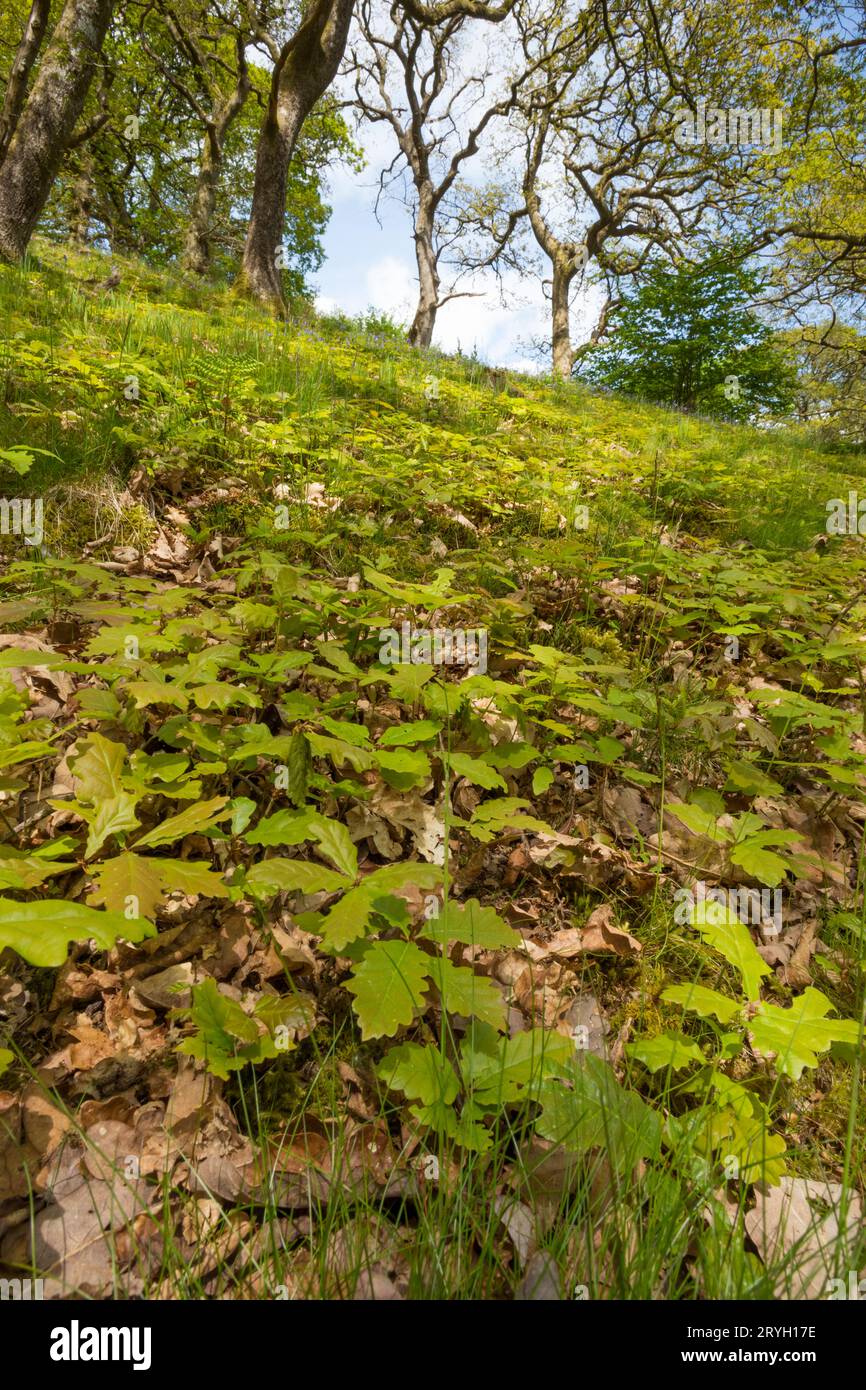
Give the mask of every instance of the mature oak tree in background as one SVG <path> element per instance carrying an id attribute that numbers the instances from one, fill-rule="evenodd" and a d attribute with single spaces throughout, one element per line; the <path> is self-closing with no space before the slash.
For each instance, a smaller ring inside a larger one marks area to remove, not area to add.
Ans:
<path id="1" fill-rule="evenodd" d="M 281 313 L 286 310 L 279 270 L 288 165 L 305 119 L 335 78 L 344 55 L 356 0 L 312 0 L 295 34 L 280 46 L 263 26 L 257 26 L 255 37 L 267 47 L 274 65 L 268 107 L 260 136 L 250 220 L 238 288 Z M 498 6 L 485 5 L 481 0 L 443 0 L 440 4 L 426 5 L 417 0 L 401 0 L 397 6 L 421 24 L 442 24 L 461 14 L 499 22 L 513 9 L 514 0 L 505 0 Z"/>
<path id="2" fill-rule="evenodd" d="M 352 47 L 351 60 L 357 112 L 368 122 L 389 124 L 397 143 L 397 155 L 380 176 L 380 196 L 401 163 L 412 187 L 413 242 L 418 276 L 418 303 L 407 337 L 410 345 L 427 348 L 431 344 L 438 310 L 450 301 L 472 291 L 457 290 L 457 278 L 443 291 L 441 269 L 461 231 L 460 197 L 465 168 L 475 160 L 490 125 L 513 110 L 525 72 L 502 85 L 488 53 L 481 62 L 476 33 L 468 31 L 466 17 L 458 14 L 436 27 L 424 25 L 394 6 L 374 7 L 369 0 L 362 0 L 356 20 L 363 44 Z"/>
<path id="3" fill-rule="evenodd" d="M 210 239 L 224 159 L 227 133 L 251 93 L 251 78 L 246 53 L 249 34 L 240 17 L 221 12 L 215 7 L 206 9 L 161 3 L 158 15 L 174 45 L 181 65 L 168 63 L 143 39 L 150 55 L 169 84 L 175 88 L 197 118 L 201 128 L 201 151 L 195 190 L 191 201 L 180 266 L 196 275 L 206 275 L 211 265 Z"/>
<path id="4" fill-rule="evenodd" d="M 116 0 L 67 0 L 19 118 L 0 169 L 0 258 L 10 261 L 22 259 L 47 200 L 71 134 L 82 111 L 92 81 L 98 67 L 100 55 Z"/>
<path id="5" fill-rule="evenodd" d="M 29 78 L 45 34 L 50 8 L 50 0 L 33 0 L 21 38 L 10 71 L 0 117 L 0 165 L 4 159 L 24 105 Z"/>

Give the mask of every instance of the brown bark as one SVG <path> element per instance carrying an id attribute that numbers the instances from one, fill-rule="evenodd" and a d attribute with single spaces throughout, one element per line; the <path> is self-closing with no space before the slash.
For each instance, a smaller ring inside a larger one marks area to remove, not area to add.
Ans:
<path id="1" fill-rule="evenodd" d="M 335 76 L 344 52 L 355 0 L 314 0 L 294 37 L 281 51 L 274 68 L 269 101 L 258 144 L 252 206 L 237 289 L 284 315 L 285 309 L 279 254 L 283 235 L 289 164 L 304 121 Z"/>
<path id="2" fill-rule="evenodd" d="M 115 0 L 67 0 L 29 96 L 25 104 L 0 171 L 0 259 L 14 262 L 22 259 L 48 197 L 72 131 L 81 114 L 99 59 Z"/>
<path id="3" fill-rule="evenodd" d="M 210 265 L 210 232 L 215 208 L 222 161 L 222 152 L 210 129 L 205 136 L 197 183 L 191 206 L 181 259 L 182 270 L 201 276 L 206 275 Z"/>
<path id="4" fill-rule="evenodd" d="M 0 118 L 0 165 L 3 162 L 24 105 L 29 77 L 43 40 L 50 8 L 50 0 L 34 0 L 10 72 Z"/>
<path id="5" fill-rule="evenodd" d="M 250 89 L 249 77 L 245 67 L 241 71 L 237 86 L 229 99 L 222 105 L 213 119 L 209 121 L 206 129 L 197 183 L 191 207 L 181 260 L 181 265 L 184 270 L 200 276 L 206 275 L 210 267 L 211 259 L 210 239 L 219 185 L 222 173 L 225 138 L 231 123 L 242 108 Z"/>
<path id="6" fill-rule="evenodd" d="M 83 247 L 88 244 L 94 194 L 93 169 L 91 159 L 85 155 L 73 184 L 70 217 L 70 233 L 72 241 L 77 245 Z"/>
<path id="7" fill-rule="evenodd" d="M 551 302 L 552 308 L 552 363 L 554 373 L 564 379 L 569 379 L 574 365 L 575 355 L 571 342 L 570 327 L 569 294 L 575 271 L 568 256 L 555 255 L 553 261 Z"/>
<path id="8" fill-rule="evenodd" d="M 419 286 L 418 302 L 414 318 L 408 333 L 408 341 L 411 346 L 426 348 L 431 345 L 439 301 L 440 280 L 433 240 L 434 210 L 431 197 L 422 194 L 417 212 L 414 238 Z"/>

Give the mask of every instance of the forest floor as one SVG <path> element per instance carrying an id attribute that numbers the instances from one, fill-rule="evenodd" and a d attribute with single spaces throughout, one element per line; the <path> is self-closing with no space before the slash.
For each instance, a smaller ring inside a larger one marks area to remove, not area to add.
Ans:
<path id="1" fill-rule="evenodd" d="M 834 1298 L 865 1274 L 863 1045 L 866 563 L 861 536 L 827 533 L 828 504 L 866 489 L 866 460 L 793 432 L 735 428 L 407 347 L 386 325 L 303 316 L 279 325 L 228 295 L 122 262 L 113 287 L 106 259 L 40 244 L 30 266 L 1 270 L 0 891 L 0 1274 L 45 1278 L 45 1296 L 187 1298 Z"/>

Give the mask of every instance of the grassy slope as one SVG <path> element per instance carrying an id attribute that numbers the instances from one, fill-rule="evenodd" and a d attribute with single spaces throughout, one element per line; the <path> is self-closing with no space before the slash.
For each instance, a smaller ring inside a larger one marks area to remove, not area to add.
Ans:
<path id="1" fill-rule="evenodd" d="M 400 581 L 428 583 L 443 565 L 454 571 L 452 623 L 488 626 L 499 703 L 520 691 L 522 715 L 563 718 L 555 682 L 531 642 L 592 675 L 593 698 L 575 724 L 581 734 L 617 736 L 625 749 L 610 765 L 593 755 L 589 788 L 575 793 L 562 758 L 549 789 L 532 793 L 530 772 L 508 773 L 508 789 L 559 832 L 597 837 L 623 857 L 615 874 L 523 876 L 505 866 L 519 835 L 488 856 L 470 891 L 505 911 L 510 899 L 527 910 L 539 941 L 607 900 L 644 946 L 640 956 L 582 955 L 568 984 L 594 992 L 621 1042 L 681 1026 L 683 1015 L 658 999 L 664 984 L 694 978 L 736 991 L 736 975 L 672 917 L 670 897 L 695 846 L 661 816 L 661 798 L 686 801 L 696 788 L 725 789 L 728 813 L 755 811 L 769 828 L 792 824 L 783 807 L 793 806 L 815 861 L 784 880 L 794 924 L 820 909 L 823 950 L 811 976 L 844 1017 L 857 1017 L 862 1000 L 856 963 L 862 931 L 857 803 L 863 783 L 858 644 L 864 562 L 859 542 L 823 539 L 826 501 L 860 485 L 866 459 L 823 452 L 805 436 L 726 427 L 544 381 L 494 374 L 465 359 L 418 355 L 391 338 L 323 319 L 277 326 L 224 294 L 172 282 L 135 264 L 121 264 L 121 287 L 104 292 L 105 260 L 42 248 L 43 263 L 0 277 L 5 408 L 0 413 L 0 446 L 43 450 L 27 479 L 4 484 L 7 495 L 45 494 L 47 545 L 54 554 L 107 558 L 116 546 L 149 547 L 168 504 L 187 509 L 189 544 L 257 533 L 273 549 L 274 484 L 283 484 L 293 525 L 284 542 L 292 559 L 337 585 L 367 565 Z M 570 1279 L 619 1296 L 765 1296 L 774 1281 L 796 1286 L 797 1253 L 765 1272 L 735 1224 L 733 1236 L 694 1217 L 720 1178 L 670 1160 L 600 1199 L 604 1170 L 587 1165 L 543 1236 Z M 416 1293 L 497 1296 L 516 1285 L 520 1270 L 489 1211 L 494 1186 L 545 1206 L 508 1131 L 485 1159 L 473 1158 L 407 1217 L 381 1196 L 331 1201 L 303 1250 L 323 1289 L 330 1288 L 327 1237 L 352 1217 L 368 1230 L 374 1214 L 415 1226 L 410 1287 Z M 865 1112 L 851 1057 L 842 1053 L 795 1082 L 773 1078 L 751 1053 L 728 1068 L 772 1106 L 774 1132 L 785 1136 L 791 1173 L 849 1180 L 862 1169 Z M 772 751 L 762 734 L 773 721 L 749 701 L 750 687 L 765 680 L 804 694 L 854 720 L 846 755 L 811 743 L 822 731 L 799 712 L 770 732 L 782 740 Z M 306 1105 L 319 1115 L 342 1114 L 336 1061 L 369 1059 L 343 1017 L 317 1049 Z M 254 1131 L 297 1111 L 300 1082 L 267 1074 L 234 1096 Z M 671 1071 L 651 1075 L 625 1053 L 618 1065 L 658 1108 L 676 1110 L 682 1098 Z M 733 759 L 753 761 L 785 787 L 783 796 L 730 781 Z M 633 865 L 664 872 L 650 893 L 634 891 Z M 462 870 L 479 846 L 462 833 L 453 839 Z M 197 1288 L 169 1260 L 165 1276 L 186 1293 Z M 463 727 L 460 746 L 478 757 L 478 730 Z M 336 510 L 317 506 L 309 484 L 320 482 Z M 734 634 L 741 644 L 739 661 L 724 660 L 725 640 Z M 768 997 L 791 1003 L 784 982 L 772 977 Z M 27 589 L 27 571 L 12 571 L 11 595 Z M 692 1019 L 691 1036 L 712 1043 L 707 1024 Z M 753 1200 L 745 1183 L 733 1197 L 743 1211 Z M 615 718 L 620 699 L 642 726 Z M 574 508 L 586 505 L 588 527 L 574 528 Z M 800 763 L 840 767 L 811 776 Z M 402 719 L 424 712 L 404 701 Z M 536 684 L 538 709 L 523 698 Z"/>

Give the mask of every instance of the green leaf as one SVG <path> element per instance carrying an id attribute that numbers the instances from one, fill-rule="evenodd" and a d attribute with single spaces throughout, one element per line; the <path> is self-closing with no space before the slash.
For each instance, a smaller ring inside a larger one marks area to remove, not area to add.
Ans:
<path id="1" fill-rule="evenodd" d="M 249 845 L 270 847 L 281 846 L 295 846 L 313 838 L 313 812 L 309 810 L 305 811 L 283 809 L 261 820 L 255 828 L 247 832 L 244 838 Z"/>
<path id="2" fill-rule="evenodd" d="M 192 688 L 193 703 L 199 710 L 215 709 L 222 714 L 230 707 L 240 705 L 256 708 L 261 706 L 261 698 L 253 692 L 241 686 L 225 682 L 210 682 Z"/>
<path id="3" fill-rule="evenodd" d="M 784 794 L 784 787 L 759 769 L 754 763 L 741 760 L 734 760 L 727 765 L 727 780 L 724 789 L 744 792 L 753 796 L 776 796 Z"/>
<path id="4" fill-rule="evenodd" d="M 392 751 L 377 749 L 375 758 L 384 781 L 397 790 L 408 791 L 427 782 L 431 774 L 430 762 L 425 753 L 419 749 L 397 748 Z"/>
<path id="5" fill-rule="evenodd" d="M 535 1126 L 539 1135 L 578 1153 L 597 1148 L 605 1150 L 613 1164 L 621 1171 L 627 1171 L 641 1158 L 651 1159 L 658 1156 L 661 1145 L 662 1128 L 660 1115 L 644 1103 L 638 1094 L 621 1088 L 609 1064 L 587 1051 L 572 1069 L 570 1090 L 557 1079 L 546 1079 L 541 1088 L 542 1114 Z"/>
<path id="6" fill-rule="evenodd" d="M 427 1106 L 452 1104 L 459 1092 L 458 1080 L 452 1067 L 435 1046 L 408 1043 L 391 1049 L 377 1068 L 377 1073 L 388 1088 L 401 1092 L 411 1100 L 417 1100 Z"/>
<path id="7" fill-rule="evenodd" d="M 533 775 L 532 784 L 532 791 L 534 796 L 538 797 L 548 790 L 554 781 L 554 774 L 552 769 L 545 766 L 541 766 L 536 769 Z"/>
<path id="8" fill-rule="evenodd" d="M 748 837 L 734 845 L 730 851 L 731 862 L 743 868 L 745 872 L 767 886 L 776 887 L 781 883 L 790 867 L 785 859 L 765 848 L 766 844 L 793 843 L 803 838 L 794 832 L 768 830 Z"/>
<path id="9" fill-rule="evenodd" d="M 818 1066 L 818 1054 L 827 1051 L 835 1041 L 857 1047 L 861 1028 L 856 1020 L 826 1018 L 833 1005 L 819 990 L 808 987 L 789 1009 L 766 1003 L 761 1004 L 750 1024 L 753 1044 L 756 1050 L 764 1055 L 775 1055 L 775 1065 L 779 1071 L 795 1080 L 799 1079 L 805 1067 Z"/>
<path id="10" fill-rule="evenodd" d="M 86 801 L 94 801 L 117 796 L 121 791 L 121 775 L 127 752 L 125 745 L 110 740 L 98 733 L 90 733 L 85 742 L 79 744 L 77 753 L 71 764 L 75 782 L 76 795 Z"/>
<path id="11" fill-rule="evenodd" d="M 357 772 L 368 771 L 374 766 L 377 760 L 372 751 L 365 747 L 358 746 L 345 740 L 309 731 L 305 736 L 314 754 L 324 757 L 330 757 L 336 767 L 340 768 L 347 763 Z"/>
<path id="12" fill-rule="evenodd" d="M 119 912 L 99 911 L 81 904 L 60 900 L 20 903 L 0 898 L 0 949 L 9 946 L 30 963 L 39 966 L 57 967 L 65 962 L 69 942 L 94 940 L 98 950 L 110 950 L 119 938 L 135 942 L 156 934 L 155 925 L 140 918 L 127 918 Z"/>
<path id="13" fill-rule="evenodd" d="M 477 946 L 487 949 L 518 946 L 523 943 L 520 934 L 506 923 L 493 908 L 481 906 L 477 899 L 470 899 L 463 905 L 449 899 L 438 915 L 428 920 L 419 935 L 443 945 L 455 941 L 470 946 Z"/>
<path id="14" fill-rule="evenodd" d="M 195 1035 L 184 1040 L 177 1048 L 178 1052 L 204 1061 L 209 1072 L 226 1081 L 230 1073 L 241 1069 L 249 1062 L 255 1062 L 280 1055 L 269 1033 L 260 1033 L 255 1021 L 247 1015 L 236 1001 L 221 993 L 213 979 L 209 978 L 193 987 L 191 1008 L 173 1011 L 175 1017 L 189 1019 L 197 1029 Z"/>
<path id="15" fill-rule="evenodd" d="M 705 1061 L 704 1055 L 694 1041 L 677 1032 L 670 1031 L 653 1038 L 641 1039 L 626 1046 L 626 1050 L 635 1057 L 650 1071 L 654 1073 L 662 1069 L 680 1070 L 693 1065 L 696 1062 L 703 1065 Z"/>
<path id="16" fill-rule="evenodd" d="M 357 849 L 351 838 L 348 829 L 342 822 L 314 813 L 312 820 L 312 832 L 319 853 L 329 860 L 338 870 L 352 880 L 356 879 L 358 866 Z"/>
<path id="17" fill-rule="evenodd" d="M 134 849 L 139 850 L 145 847 L 157 847 L 178 840 L 191 833 L 204 831 L 231 814 L 227 807 L 228 797 L 218 797 L 210 800 L 196 803 L 178 814 L 167 819 L 137 840 Z"/>
<path id="18" fill-rule="evenodd" d="M 322 949 L 338 953 L 367 933 L 369 927 L 376 893 L 367 889 L 365 884 L 349 890 L 322 920 Z"/>
<path id="19" fill-rule="evenodd" d="M 355 998 L 354 1006 L 364 1040 L 382 1036 L 393 1036 L 399 1027 L 411 1023 L 416 1010 L 423 1004 L 431 959 L 413 943 L 405 941 L 372 942 L 346 985 Z"/>
<path id="20" fill-rule="evenodd" d="M 249 844 L 269 846 L 286 845 L 293 846 L 309 840 L 316 842 L 320 853 L 352 881 L 357 876 L 357 850 L 345 825 L 311 809 L 303 811 L 282 810 L 263 820 L 244 837 Z"/>
<path id="21" fill-rule="evenodd" d="M 674 815 L 695 834 L 702 835 L 718 842 L 726 842 L 732 838 L 730 831 L 717 825 L 717 818 L 715 814 L 694 803 L 675 803 L 666 803 L 665 810 Z"/>
<path id="22" fill-rule="evenodd" d="M 229 890 L 222 877 L 202 862 L 151 857 L 126 852 L 95 866 L 94 871 L 99 887 L 89 898 L 90 902 L 102 904 L 113 910 L 130 911 L 153 920 L 158 908 L 172 891 L 218 898 L 228 898 Z"/>
<path id="23" fill-rule="evenodd" d="M 159 864 L 165 892 L 174 891 L 210 898 L 228 898 L 229 889 L 221 874 L 214 871 L 207 863 L 200 861 L 168 859 L 152 861 Z"/>
<path id="24" fill-rule="evenodd" d="M 227 807 L 231 812 L 230 830 L 233 836 L 237 836 L 243 833 L 258 808 L 256 802 L 246 797 L 235 797 L 230 800 Z"/>
<path id="25" fill-rule="evenodd" d="M 89 833 L 85 851 L 85 858 L 92 858 L 110 836 L 122 834 L 137 827 L 139 822 L 135 809 L 140 798 L 140 793 L 132 794 L 121 790 L 117 795 L 99 801 L 95 809 L 84 808 L 79 805 L 74 808 L 89 825 Z"/>
<path id="26" fill-rule="evenodd" d="M 397 864 L 385 866 L 369 875 L 355 888 L 351 889 L 322 921 L 322 947 L 329 951 L 340 951 L 367 932 L 375 899 L 398 892 L 402 888 L 413 886 L 419 889 L 436 888 L 442 881 L 443 871 L 440 867 L 417 861 L 405 861 Z"/>
<path id="27" fill-rule="evenodd" d="M 59 653 L 47 651 L 43 652 L 25 648 L 7 647 L 0 651 L 0 671 L 12 669 L 28 669 L 35 668 L 56 669 L 64 667 L 69 659 Z"/>
<path id="28" fill-rule="evenodd" d="M 380 747 L 389 748 L 409 746 L 428 741 L 434 738 L 442 728 L 442 722 L 424 719 L 394 726 L 385 730 L 380 739 Z"/>
<path id="29" fill-rule="evenodd" d="M 711 899 L 696 905 L 691 920 L 705 940 L 740 972 L 747 998 L 753 1001 L 758 999 L 760 991 L 760 980 L 773 972 L 759 954 L 746 927 L 730 909 Z"/>
<path id="30" fill-rule="evenodd" d="M 283 891 L 299 891 L 309 895 L 320 891 L 333 892 L 348 886 L 350 881 L 343 875 L 334 870 L 308 861 L 283 858 L 272 858 L 253 865 L 246 873 L 246 884 L 255 891 L 257 896 L 270 896 Z"/>
<path id="31" fill-rule="evenodd" d="M 10 748 L 0 749 L 0 768 L 4 768 L 35 760 L 55 753 L 53 746 L 47 742 L 37 741 L 23 741 Z"/>
<path id="32" fill-rule="evenodd" d="M 35 888 L 51 877 L 75 869 L 76 864 L 68 862 L 50 862 L 38 855 L 17 850 L 9 846 L 0 846 L 0 889 L 10 888 L 18 890 Z"/>
<path id="33" fill-rule="evenodd" d="M 297 731 L 290 736 L 286 764 L 288 785 L 286 789 L 290 799 L 295 807 L 302 807 L 306 799 L 311 767 L 310 745 L 304 733 Z"/>
<path id="34" fill-rule="evenodd" d="M 136 709 L 143 709 L 155 705 L 172 705 L 185 712 L 189 704 L 189 694 L 178 686 L 155 680 L 134 680 L 126 683 L 125 690 L 133 699 Z"/>
<path id="35" fill-rule="evenodd" d="M 96 866 L 93 871 L 99 887 L 89 895 L 89 902 L 103 905 L 115 912 L 124 912 L 131 904 L 135 914 L 154 920 L 157 908 L 164 899 L 163 878 L 158 861 L 130 852 L 125 852 Z"/>
<path id="36" fill-rule="evenodd" d="M 507 791 L 507 785 L 503 777 L 486 763 L 463 753 L 442 754 L 444 760 L 450 767 L 453 773 L 468 780 L 473 784 L 489 790 L 497 788 Z"/>
<path id="37" fill-rule="evenodd" d="M 723 1025 L 727 1023 L 740 1012 L 741 1004 L 712 989 L 696 984 L 670 986 L 663 991 L 661 997 L 665 1001 L 679 1004 L 688 1011 L 696 1013 L 701 1017 L 716 1016 Z"/>
<path id="38" fill-rule="evenodd" d="M 478 975 L 469 967 L 455 967 L 449 959 L 440 957 L 428 957 L 429 974 L 439 991 L 445 1012 L 477 1018 L 500 1030 L 505 1029 L 505 1002 L 501 992 L 490 978 Z"/>
<path id="39" fill-rule="evenodd" d="M 45 456 L 60 461 L 59 456 L 47 450 L 29 445 L 25 447 L 17 445 L 6 449 L 0 449 L 0 460 L 21 476 L 27 473 L 33 465 L 35 455 Z"/>
<path id="40" fill-rule="evenodd" d="M 534 1100 L 538 1098 L 544 1078 L 552 1074 L 559 1075 L 570 1067 L 574 1056 L 574 1045 L 571 1039 L 559 1033 L 537 1028 L 518 1033 L 512 1038 L 500 1038 L 488 1024 L 474 1024 L 461 1045 L 461 1069 L 466 1087 L 477 1104 L 497 1111 L 508 1103 L 521 1099 Z"/>
<path id="41" fill-rule="evenodd" d="M 507 828 L 515 828 L 535 831 L 539 833 L 552 833 L 551 827 L 536 817 L 524 814 L 521 808 L 532 805 L 526 799 L 510 797 L 490 798 L 476 807 L 469 826 L 469 833 L 486 844 Z"/>

